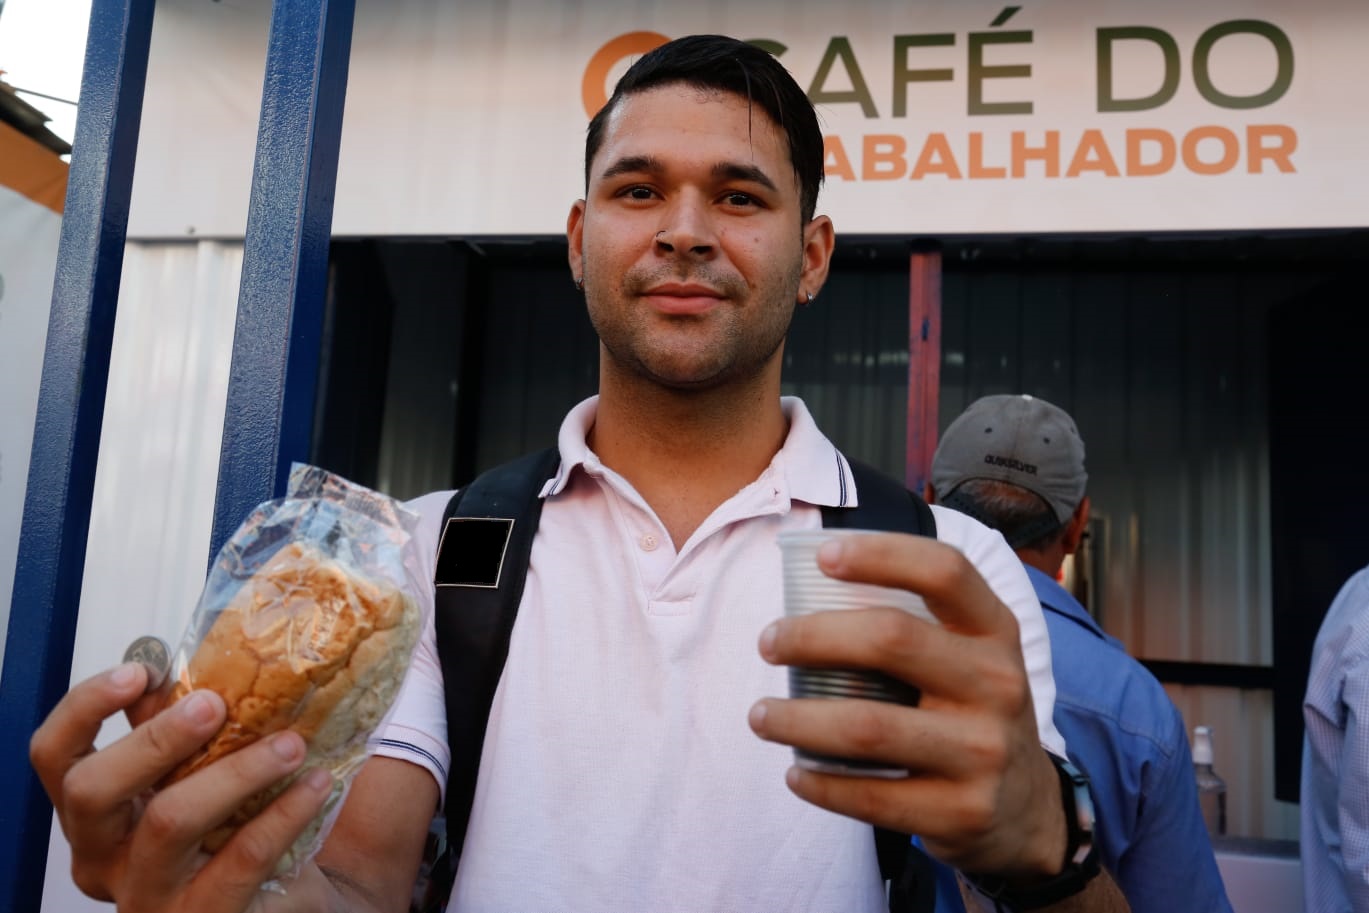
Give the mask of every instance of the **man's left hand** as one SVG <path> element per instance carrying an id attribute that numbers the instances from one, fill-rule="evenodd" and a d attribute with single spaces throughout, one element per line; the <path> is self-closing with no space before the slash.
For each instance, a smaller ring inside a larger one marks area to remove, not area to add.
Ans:
<path id="1" fill-rule="evenodd" d="M 778 620 L 761 635 L 760 653 L 770 664 L 878 670 L 920 688 L 922 698 L 916 707 L 862 700 L 818 699 L 765 699 L 753 706 L 749 722 L 759 737 L 823 755 L 877 761 L 909 770 L 909 777 L 893 780 L 825 774 L 792 767 L 786 782 L 799 797 L 827 809 L 904 833 L 918 834 L 931 853 L 960 870 L 1026 878 L 1060 872 L 1067 836 L 1057 773 L 1040 743 L 1016 620 L 969 561 L 955 549 L 928 538 L 888 533 L 832 539 L 819 552 L 819 566 L 832 577 L 919 592 L 940 625 L 892 608 L 824 612 Z"/>

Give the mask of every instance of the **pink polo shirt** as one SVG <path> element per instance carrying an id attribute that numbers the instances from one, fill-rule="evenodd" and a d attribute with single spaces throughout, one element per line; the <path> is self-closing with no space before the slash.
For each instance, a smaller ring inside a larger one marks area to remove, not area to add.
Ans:
<path id="1" fill-rule="evenodd" d="M 783 784 L 792 749 L 760 740 L 748 729 L 747 711 L 759 697 L 787 694 L 786 670 L 763 663 L 756 649 L 760 630 L 783 613 L 778 532 L 821 527 L 820 506 L 859 502 L 849 466 L 797 398 L 782 399 L 791 427 L 786 443 L 760 477 L 717 508 L 678 551 L 654 513 L 627 481 L 603 465 L 584 443 L 598 404 L 594 397 L 571 410 L 558 434 L 562 467 L 549 483 L 506 666 L 494 699 L 463 856 L 449 911 L 461 911 L 841 911 L 887 910 L 869 825 L 817 808 L 794 797 Z M 998 534 L 959 513 L 935 508 L 939 540 L 963 550 L 1018 618 L 1043 744 L 1063 754 L 1063 741 L 1050 722 L 1054 692 L 1045 622 L 1023 567 Z M 422 765 L 444 788 L 449 757 L 442 685 L 429 610 L 428 628 L 394 714 L 376 746 L 377 753 Z M 431 580 L 441 518 L 451 493 L 440 491 L 410 503 L 422 514 L 420 579 Z"/>

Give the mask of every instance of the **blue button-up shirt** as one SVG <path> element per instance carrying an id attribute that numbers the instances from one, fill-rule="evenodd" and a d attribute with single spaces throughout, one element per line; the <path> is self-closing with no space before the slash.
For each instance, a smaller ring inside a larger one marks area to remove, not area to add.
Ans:
<path id="1" fill-rule="evenodd" d="M 1303 710 L 1306 727 L 1301 782 L 1301 852 L 1307 910 L 1317 913 L 1346 913 L 1369 910 L 1369 725 L 1365 724 L 1369 708 L 1369 568 L 1363 569 L 1344 585 L 1325 617 L 1316 640 Z"/>
<path id="2" fill-rule="evenodd" d="M 1087 611 L 1052 578 L 1031 566 L 1026 569 L 1046 614 L 1057 693 L 1053 720 L 1065 738 L 1070 759 L 1089 775 L 1096 814 L 1095 840 L 1100 859 L 1127 898 L 1133 913 L 1232 913 L 1199 806 L 1185 722 L 1157 680 L 1112 637 L 1104 633 Z M 963 905 L 943 869 L 936 913 L 963 911 Z"/>

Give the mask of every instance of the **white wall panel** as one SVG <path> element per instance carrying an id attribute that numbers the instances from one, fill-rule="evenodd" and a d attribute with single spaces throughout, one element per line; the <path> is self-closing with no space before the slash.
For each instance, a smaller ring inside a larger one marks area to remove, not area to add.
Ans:
<path id="1" fill-rule="evenodd" d="M 0 186 L 0 657 L 4 653 L 30 459 L 61 222 L 61 216 L 5 186 Z"/>
<path id="2" fill-rule="evenodd" d="M 120 662 L 124 647 L 139 634 L 155 634 L 176 645 L 199 595 L 205 576 L 242 256 L 241 245 L 202 241 L 190 243 L 130 243 L 125 253 L 72 668 L 73 683 Z M 81 896 L 71 884 L 69 851 L 54 820 L 42 909 L 53 913 L 112 909 Z M 128 731 L 120 717 L 107 723 L 97 744 L 106 745 Z"/>

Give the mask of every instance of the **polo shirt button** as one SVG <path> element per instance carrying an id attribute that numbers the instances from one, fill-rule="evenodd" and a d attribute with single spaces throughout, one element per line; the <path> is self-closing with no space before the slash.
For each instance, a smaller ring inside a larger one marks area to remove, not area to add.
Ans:
<path id="1" fill-rule="evenodd" d="M 640 545 L 642 549 L 649 552 L 655 550 L 659 545 L 657 537 L 651 534 L 646 534 L 640 538 Z"/>

